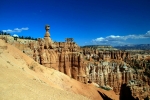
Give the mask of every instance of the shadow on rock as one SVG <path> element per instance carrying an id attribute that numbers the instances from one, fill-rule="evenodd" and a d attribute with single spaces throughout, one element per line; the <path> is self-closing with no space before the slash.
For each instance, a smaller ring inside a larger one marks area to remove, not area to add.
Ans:
<path id="1" fill-rule="evenodd" d="M 113 100 L 110 98 L 106 95 L 98 91 L 98 92 L 103 99 L 104 100 Z"/>
<path id="2" fill-rule="evenodd" d="M 138 98 L 136 99 L 133 97 L 130 89 L 126 84 L 122 84 L 121 87 L 120 94 L 120 98 L 118 99 L 123 100 L 140 100 Z"/>

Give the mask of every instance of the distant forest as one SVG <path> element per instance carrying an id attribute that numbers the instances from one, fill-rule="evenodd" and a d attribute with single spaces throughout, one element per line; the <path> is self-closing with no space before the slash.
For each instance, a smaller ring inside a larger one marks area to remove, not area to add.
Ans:
<path id="1" fill-rule="evenodd" d="M 10 33 L 5 32 L 1 31 L 0 30 L 0 35 L 10 35 Z"/>
<path id="2" fill-rule="evenodd" d="M 17 38 L 22 39 L 26 39 L 33 40 L 37 40 L 37 38 L 34 38 L 30 36 L 20 36 Z M 10 35 L 11 37 L 11 34 L 6 32 L 0 31 L 0 35 Z"/>

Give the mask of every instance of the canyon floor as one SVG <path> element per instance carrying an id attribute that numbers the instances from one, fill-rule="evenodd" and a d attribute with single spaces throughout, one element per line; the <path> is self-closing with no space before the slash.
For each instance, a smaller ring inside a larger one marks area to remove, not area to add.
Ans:
<path id="1" fill-rule="evenodd" d="M 97 88 L 95 85 L 91 84 L 84 84 L 75 80 L 64 74 L 60 72 L 50 68 L 47 68 L 41 65 L 36 62 L 31 58 L 23 53 L 19 50 L 13 46 L 4 42 L 4 41 L 0 39 L 0 100 L 51 100 L 113 100 L 119 100 L 119 95 L 117 95 L 111 90 L 107 91 L 100 88 Z"/>

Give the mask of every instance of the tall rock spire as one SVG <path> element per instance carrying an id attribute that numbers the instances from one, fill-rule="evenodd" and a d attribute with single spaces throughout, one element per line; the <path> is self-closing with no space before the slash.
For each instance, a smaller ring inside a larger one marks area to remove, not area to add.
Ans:
<path id="1" fill-rule="evenodd" d="M 44 36 L 45 44 L 45 48 L 53 48 L 53 43 L 50 37 L 50 32 L 49 34 L 50 26 L 49 25 L 45 25 L 45 28 L 46 32 Z"/>
<path id="2" fill-rule="evenodd" d="M 44 37 L 50 37 L 50 32 L 49 34 L 50 26 L 49 25 L 45 25 L 45 28 L 46 32 Z"/>

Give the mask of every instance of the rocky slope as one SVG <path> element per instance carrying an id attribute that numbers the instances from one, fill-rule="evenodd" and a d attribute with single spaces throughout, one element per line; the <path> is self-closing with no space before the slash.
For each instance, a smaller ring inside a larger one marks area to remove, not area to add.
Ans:
<path id="1" fill-rule="evenodd" d="M 114 91 L 109 91 L 103 90 L 91 84 L 84 84 L 79 82 L 60 72 L 49 68 L 47 68 L 39 64 L 29 57 L 13 46 L 10 45 L 5 43 L 4 41 L 0 39 L 0 100 L 32 100 L 71 100 L 69 99 L 76 100 L 87 100 L 89 99 L 94 100 L 113 99 L 118 100 L 119 96 L 115 95 Z"/>

